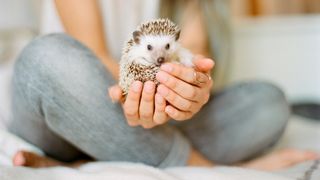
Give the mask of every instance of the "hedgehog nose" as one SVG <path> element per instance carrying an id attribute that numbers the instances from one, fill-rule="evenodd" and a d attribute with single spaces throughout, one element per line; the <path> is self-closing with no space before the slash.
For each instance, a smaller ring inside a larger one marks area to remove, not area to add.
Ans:
<path id="1" fill-rule="evenodd" d="M 165 60 L 165 58 L 163 57 L 159 57 L 157 60 L 158 65 L 159 64 L 162 64 Z"/>

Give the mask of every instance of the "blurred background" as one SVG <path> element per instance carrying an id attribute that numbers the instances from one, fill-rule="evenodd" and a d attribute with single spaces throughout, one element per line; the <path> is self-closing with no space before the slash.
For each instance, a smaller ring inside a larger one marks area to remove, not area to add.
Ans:
<path id="1" fill-rule="evenodd" d="M 215 34 L 214 39 L 215 56 L 218 66 L 215 76 L 218 88 L 240 81 L 254 79 L 269 80 L 281 87 L 286 93 L 296 112 L 314 119 L 320 119 L 319 105 L 320 101 L 320 0 L 213 0 L 217 10 L 213 15 L 218 21 L 213 21 L 215 29 L 210 33 Z M 0 113 L 0 118 L 6 119 L 8 112 L 10 91 L 9 87 L 13 61 L 26 43 L 39 35 L 62 30 L 52 5 L 52 0 L 0 0 Z"/>

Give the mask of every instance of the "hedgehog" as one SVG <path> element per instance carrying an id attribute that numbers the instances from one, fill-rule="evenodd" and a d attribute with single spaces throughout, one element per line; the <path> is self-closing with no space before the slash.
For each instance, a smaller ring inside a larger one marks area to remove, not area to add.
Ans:
<path id="1" fill-rule="evenodd" d="M 143 23 L 137 27 L 137 30 L 133 32 L 131 38 L 124 46 L 120 63 L 120 76 L 119 85 L 123 91 L 123 95 L 127 95 L 130 85 L 135 81 L 142 81 L 140 82 L 153 81 L 158 85 L 159 83 L 156 79 L 156 73 L 159 71 L 160 67 L 163 63 L 172 62 L 180 63 L 188 67 L 192 67 L 193 65 L 192 61 L 193 55 L 190 51 L 182 47 L 178 42 L 181 31 L 178 26 L 168 19 L 161 18 Z"/>

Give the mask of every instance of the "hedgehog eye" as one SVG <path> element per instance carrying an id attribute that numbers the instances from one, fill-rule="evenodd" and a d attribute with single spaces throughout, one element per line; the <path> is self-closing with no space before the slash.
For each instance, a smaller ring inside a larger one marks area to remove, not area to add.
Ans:
<path id="1" fill-rule="evenodd" d="M 151 45 L 147 45 L 147 48 L 150 52 L 152 50 L 152 46 Z"/>
<path id="2" fill-rule="evenodd" d="M 167 44 L 165 47 L 166 51 L 167 50 L 170 48 L 170 44 Z"/>

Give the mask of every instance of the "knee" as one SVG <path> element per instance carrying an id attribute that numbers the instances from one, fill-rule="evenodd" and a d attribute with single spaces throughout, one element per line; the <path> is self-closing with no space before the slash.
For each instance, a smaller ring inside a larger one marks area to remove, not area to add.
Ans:
<path id="1" fill-rule="evenodd" d="M 246 89 L 247 97 L 249 101 L 248 105 L 252 107 L 252 113 L 256 112 L 259 116 L 265 116 L 269 119 L 268 123 L 276 124 L 282 126 L 286 124 L 288 120 L 290 115 L 290 111 L 289 104 L 284 93 L 280 88 L 275 85 L 271 83 L 265 82 L 253 82 L 249 83 L 244 83 L 242 89 Z"/>
<path id="2" fill-rule="evenodd" d="M 90 50 L 78 41 L 65 34 L 51 34 L 43 36 L 37 38 L 25 47 L 16 62 L 15 67 L 14 75 L 17 82 L 33 81 L 37 80 L 39 82 L 43 81 L 47 83 L 51 81 L 60 81 L 62 82 L 57 84 L 67 84 L 73 81 L 87 79 L 93 77 L 102 77 L 111 81 L 111 78 L 107 77 L 106 70 L 102 63 L 98 59 Z"/>
<path id="3" fill-rule="evenodd" d="M 90 54 L 90 51 L 86 47 L 76 40 L 69 36 L 65 34 L 60 33 L 58 34 L 51 34 L 39 37 L 35 39 L 25 47 L 16 62 L 16 66 L 23 66 L 23 68 L 27 70 L 31 67 L 34 72 L 34 70 L 46 68 L 56 68 L 53 66 L 58 66 L 63 63 L 67 63 L 67 61 L 75 61 L 80 60 L 74 56 L 79 56 L 85 53 Z"/>
<path id="4" fill-rule="evenodd" d="M 232 119 L 237 122 L 238 126 L 230 127 L 229 133 L 240 131 L 236 138 L 239 142 L 232 142 L 230 150 L 224 150 L 222 157 L 227 157 L 221 161 L 219 156 L 215 158 L 216 161 L 230 164 L 231 163 L 236 162 L 250 158 L 268 149 L 278 141 L 284 131 L 290 115 L 290 110 L 285 95 L 280 88 L 270 83 L 262 82 L 247 82 L 245 83 L 237 84 L 226 90 L 227 96 L 223 95 L 220 99 L 224 102 L 233 103 L 233 110 L 228 115 Z M 238 152 L 231 151 L 235 148 L 237 148 Z M 219 94 L 218 99 L 219 101 Z"/>
<path id="5" fill-rule="evenodd" d="M 266 136 L 265 142 L 269 142 L 270 145 L 274 144 L 278 140 L 282 134 L 285 128 L 290 116 L 290 110 L 288 102 L 284 93 L 281 89 L 273 84 L 265 82 L 249 82 L 243 84 L 238 87 L 244 95 L 242 99 L 244 105 L 251 115 L 252 122 L 255 126 L 255 128 L 260 129 L 261 133 L 265 132 Z"/>

